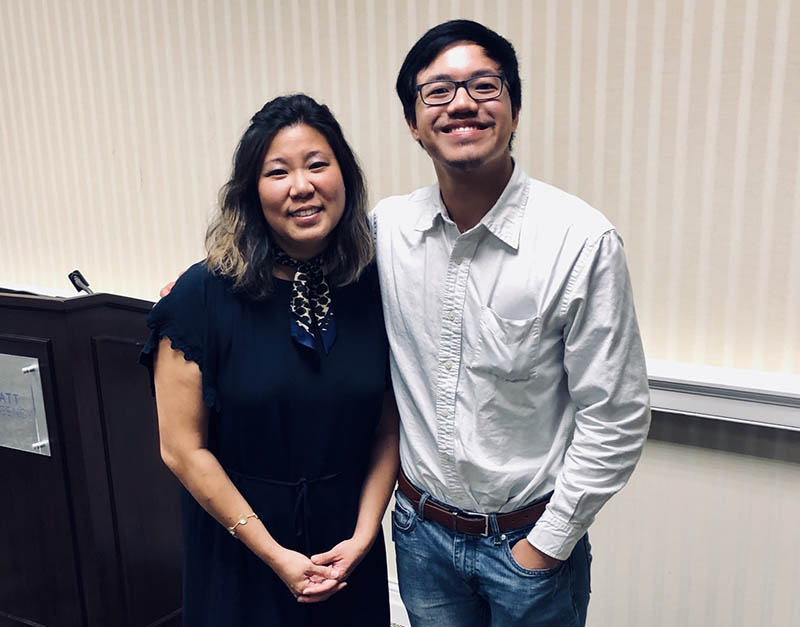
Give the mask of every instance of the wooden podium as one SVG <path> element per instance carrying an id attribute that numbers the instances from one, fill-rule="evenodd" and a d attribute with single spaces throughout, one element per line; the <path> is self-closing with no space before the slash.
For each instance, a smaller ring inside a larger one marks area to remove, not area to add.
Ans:
<path id="1" fill-rule="evenodd" d="M 67 299 L 0 294 L 0 354 L 34 358 L 38 364 L 50 456 L 0 446 L 0 626 L 87 627 L 172 627 L 180 624 L 181 587 L 181 557 L 179 484 L 160 460 L 155 406 L 145 369 L 136 360 L 148 332 L 145 321 L 151 302 L 100 293 Z M 3 398 L 14 400 L 9 391 Z"/>

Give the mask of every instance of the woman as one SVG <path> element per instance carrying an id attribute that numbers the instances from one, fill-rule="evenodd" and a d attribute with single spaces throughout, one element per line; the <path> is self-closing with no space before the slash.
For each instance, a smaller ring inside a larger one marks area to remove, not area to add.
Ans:
<path id="1" fill-rule="evenodd" d="M 302 94 L 270 100 L 252 119 L 235 152 L 232 176 L 221 192 L 219 215 L 208 229 L 206 260 L 191 267 L 154 309 L 148 322 L 153 332 L 141 358 L 154 369 L 162 458 L 187 489 L 183 505 L 184 567 L 184 624 L 191 627 L 270 625 L 372 626 L 389 624 L 385 555 L 380 524 L 397 473 L 397 412 L 388 377 L 388 354 L 365 206 L 365 187 L 355 158 L 330 110 Z"/>

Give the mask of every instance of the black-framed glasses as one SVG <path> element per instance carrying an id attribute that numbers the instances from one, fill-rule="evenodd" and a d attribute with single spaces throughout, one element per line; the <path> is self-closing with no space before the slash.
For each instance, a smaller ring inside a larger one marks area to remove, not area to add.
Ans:
<path id="1" fill-rule="evenodd" d="M 468 95 L 476 102 L 482 102 L 498 98 L 502 93 L 504 82 L 503 75 L 482 75 L 463 81 L 439 80 L 426 82 L 417 86 L 417 90 L 423 103 L 429 106 L 446 105 L 453 101 L 459 87 L 464 87 Z"/>

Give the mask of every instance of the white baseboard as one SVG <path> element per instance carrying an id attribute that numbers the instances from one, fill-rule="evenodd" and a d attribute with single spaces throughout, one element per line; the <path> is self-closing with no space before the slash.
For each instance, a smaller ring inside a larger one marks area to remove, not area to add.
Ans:
<path id="1" fill-rule="evenodd" d="M 396 581 L 389 580 L 388 584 L 389 590 L 391 619 L 392 623 L 401 627 L 410 627 L 409 619 L 400 597 L 398 585 Z"/>

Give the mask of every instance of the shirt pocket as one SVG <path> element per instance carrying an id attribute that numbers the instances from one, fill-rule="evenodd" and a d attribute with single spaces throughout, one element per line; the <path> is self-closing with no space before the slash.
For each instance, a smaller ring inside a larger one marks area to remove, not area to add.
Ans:
<path id="1" fill-rule="evenodd" d="M 521 381 L 535 377 L 540 340 L 541 322 L 540 316 L 519 320 L 504 318 L 485 305 L 481 311 L 479 335 L 471 364 L 473 370 L 487 373 L 508 381 Z"/>

